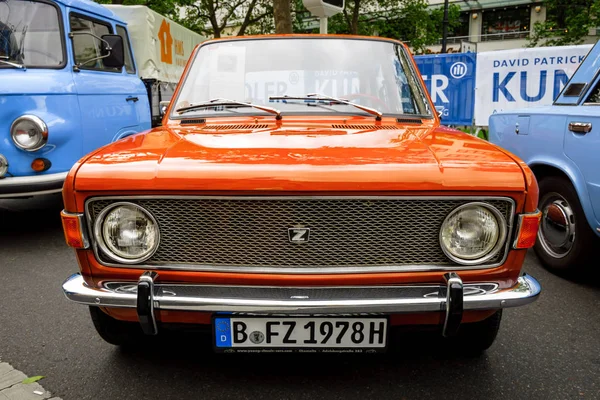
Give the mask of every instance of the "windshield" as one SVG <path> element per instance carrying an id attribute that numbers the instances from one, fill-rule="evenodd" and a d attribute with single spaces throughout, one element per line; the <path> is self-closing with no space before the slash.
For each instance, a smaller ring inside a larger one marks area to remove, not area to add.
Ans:
<path id="1" fill-rule="evenodd" d="M 351 105 L 338 102 L 316 101 L 306 98 L 308 94 L 317 94 L 345 100 L 377 110 L 386 115 L 415 115 L 432 116 L 423 90 L 408 55 L 402 46 L 389 41 L 330 38 L 280 38 L 274 39 L 253 39 L 217 42 L 202 46 L 197 53 L 173 107 L 172 117 L 179 118 L 181 114 L 178 109 L 220 98 L 253 103 L 257 105 L 276 107 L 283 115 L 316 113 L 360 115 L 370 114 Z M 217 114 L 221 116 L 237 114 L 265 114 L 265 112 L 249 107 L 211 107 L 185 112 L 186 116 L 190 114 L 206 116 Z M 273 99 L 285 95 L 296 98 L 292 100 Z"/>
<path id="2" fill-rule="evenodd" d="M 56 7 L 50 4 L 41 2 L 17 0 L 0 0 L 0 60 L 7 61 L 18 64 L 23 64 L 28 67 L 61 67 L 64 63 L 64 57 L 58 11 Z M 10 68 L 9 64 L 0 62 L 0 68 Z"/>

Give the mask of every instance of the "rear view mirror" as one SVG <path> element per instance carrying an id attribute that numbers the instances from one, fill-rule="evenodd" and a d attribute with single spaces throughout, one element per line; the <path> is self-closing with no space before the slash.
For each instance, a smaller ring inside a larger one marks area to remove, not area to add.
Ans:
<path id="1" fill-rule="evenodd" d="M 166 114 L 166 111 L 170 103 L 169 101 L 161 101 L 159 104 L 159 114 L 161 118 Z"/>
<path id="2" fill-rule="evenodd" d="M 103 63 L 105 67 L 121 69 L 124 65 L 124 49 L 123 38 L 118 35 L 112 35 L 103 35 L 101 38 L 101 51 Z"/>

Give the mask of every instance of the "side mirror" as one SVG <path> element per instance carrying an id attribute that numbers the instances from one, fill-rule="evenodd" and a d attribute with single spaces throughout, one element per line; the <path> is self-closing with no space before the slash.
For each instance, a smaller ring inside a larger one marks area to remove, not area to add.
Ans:
<path id="1" fill-rule="evenodd" d="M 111 68 L 116 68 L 121 69 L 124 65 L 124 49 L 123 38 L 118 35 L 110 35 L 103 35 L 101 38 L 101 52 L 104 66 Z"/>
<path id="2" fill-rule="evenodd" d="M 159 104 L 159 114 L 162 119 L 166 113 L 166 111 L 170 103 L 170 101 L 161 101 Z"/>

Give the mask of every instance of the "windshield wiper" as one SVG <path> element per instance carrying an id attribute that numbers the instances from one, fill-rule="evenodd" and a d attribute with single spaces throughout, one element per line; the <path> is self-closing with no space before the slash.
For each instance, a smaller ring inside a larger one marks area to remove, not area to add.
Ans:
<path id="1" fill-rule="evenodd" d="M 25 70 L 26 68 L 24 64 L 20 64 L 9 61 L 8 62 L 9 57 L 5 56 L 0 56 L 0 63 L 4 63 L 4 64 L 12 66 L 16 68 L 23 69 Z"/>
<path id="2" fill-rule="evenodd" d="M 376 120 L 379 121 L 381 120 L 383 114 L 379 111 L 375 109 L 351 102 L 345 99 L 337 98 L 324 95 L 316 93 L 311 93 L 304 96 L 298 96 L 300 97 L 286 95 L 282 96 L 270 96 L 269 99 L 270 101 L 277 100 L 305 100 L 324 101 L 328 101 L 332 103 L 351 105 L 359 109 L 368 113 L 376 116 Z"/>
<path id="3" fill-rule="evenodd" d="M 250 107 L 274 114 L 276 114 L 276 120 L 282 120 L 281 112 L 274 108 L 239 101 L 220 98 L 216 98 L 208 101 L 208 102 L 197 104 L 192 104 L 188 106 L 182 107 L 175 111 L 181 114 L 186 112 L 200 109 L 204 108 L 219 107 L 219 106 L 226 107 Z"/>

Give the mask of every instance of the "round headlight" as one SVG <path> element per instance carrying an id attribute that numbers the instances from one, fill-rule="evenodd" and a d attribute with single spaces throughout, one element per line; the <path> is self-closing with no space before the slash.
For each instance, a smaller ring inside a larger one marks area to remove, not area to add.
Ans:
<path id="1" fill-rule="evenodd" d="M 6 158 L 1 153 L 0 155 L 0 178 L 2 178 L 6 175 L 8 168 L 8 162 Z"/>
<path id="2" fill-rule="evenodd" d="M 446 256 L 455 262 L 465 265 L 473 265 L 482 263 L 494 257 L 501 249 L 506 239 L 507 232 L 505 219 L 495 207 L 485 203 L 469 203 L 455 209 L 447 216 L 440 231 L 440 245 Z"/>
<path id="3" fill-rule="evenodd" d="M 32 115 L 23 115 L 15 120 L 12 124 L 10 130 L 12 139 L 15 145 L 19 148 L 28 151 L 35 151 L 40 149 L 47 143 L 48 137 L 48 130 L 46 124 L 39 117 Z"/>
<path id="4" fill-rule="evenodd" d="M 151 257 L 157 249 L 159 244 L 159 227 L 153 216 L 143 208 L 135 204 L 122 202 L 110 205 L 100 213 L 95 223 L 94 232 L 97 242 L 104 253 L 112 259 L 120 263 L 129 264 L 139 263 Z"/>

